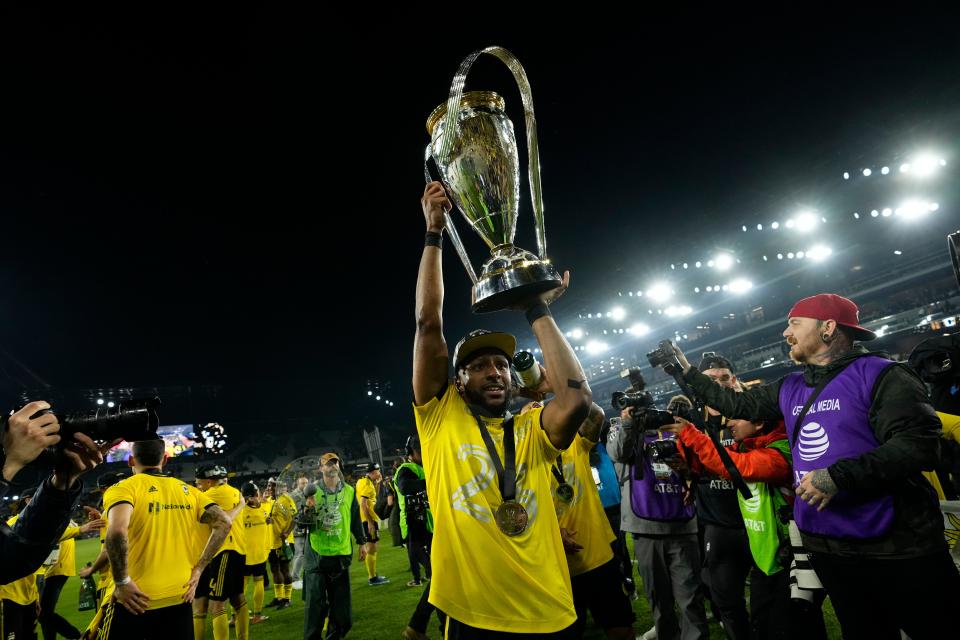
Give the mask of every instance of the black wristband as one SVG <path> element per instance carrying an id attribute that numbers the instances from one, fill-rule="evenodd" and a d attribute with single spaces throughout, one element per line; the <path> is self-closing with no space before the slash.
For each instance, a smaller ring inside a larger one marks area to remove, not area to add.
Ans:
<path id="1" fill-rule="evenodd" d="M 551 314 L 548 305 L 541 301 L 535 304 L 527 310 L 525 314 L 528 322 L 531 325 L 538 319 L 545 316 L 551 316 Z"/>
<path id="2" fill-rule="evenodd" d="M 442 233 L 430 231 L 427 231 L 425 235 L 425 246 L 434 246 L 438 248 L 438 249 L 442 249 Z"/>

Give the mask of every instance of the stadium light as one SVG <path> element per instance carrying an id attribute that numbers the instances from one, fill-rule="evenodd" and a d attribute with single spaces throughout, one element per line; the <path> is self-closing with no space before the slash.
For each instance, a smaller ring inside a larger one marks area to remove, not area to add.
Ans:
<path id="1" fill-rule="evenodd" d="M 662 283 L 657 283 L 647 290 L 646 294 L 656 302 L 663 302 L 668 300 L 671 296 L 672 292 L 666 284 Z"/>
<path id="2" fill-rule="evenodd" d="M 614 321 L 621 321 L 625 318 L 626 312 L 622 307 L 616 307 L 610 311 L 610 315 Z"/>
<path id="3" fill-rule="evenodd" d="M 723 271 L 729 269 L 733 263 L 733 257 L 726 253 L 722 253 L 717 255 L 714 261 L 714 266 L 719 270 Z"/>
<path id="4" fill-rule="evenodd" d="M 752 288 L 752 283 L 748 280 L 743 278 L 739 278 L 729 283 L 729 290 L 733 292 L 738 294 L 746 292 Z"/>
<path id="5" fill-rule="evenodd" d="M 818 244 L 809 249 L 806 254 L 808 258 L 809 258 L 816 262 L 820 262 L 829 257 L 832 253 L 832 249 L 822 244 Z"/>

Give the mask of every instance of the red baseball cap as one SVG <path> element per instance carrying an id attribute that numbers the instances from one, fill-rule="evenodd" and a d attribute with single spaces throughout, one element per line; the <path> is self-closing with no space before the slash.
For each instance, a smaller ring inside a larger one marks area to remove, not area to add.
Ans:
<path id="1" fill-rule="evenodd" d="M 852 330 L 856 340 L 863 341 L 872 340 L 877 337 L 875 333 L 859 325 L 859 310 L 856 304 L 849 299 L 835 294 L 818 294 L 798 301 L 789 312 L 788 318 L 799 317 L 810 318 L 822 321 L 833 320 L 838 324 Z"/>

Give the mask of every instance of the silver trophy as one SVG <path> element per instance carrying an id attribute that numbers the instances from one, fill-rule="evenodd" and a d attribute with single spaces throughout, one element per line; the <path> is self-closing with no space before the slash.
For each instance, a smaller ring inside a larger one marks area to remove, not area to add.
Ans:
<path id="1" fill-rule="evenodd" d="M 429 160 L 434 160 L 440 178 L 453 202 L 473 229 L 489 246 L 492 256 L 483 263 L 479 277 L 475 271 L 448 212 L 446 228 L 472 282 L 472 310 L 477 313 L 492 312 L 510 307 L 537 294 L 561 286 L 561 275 L 547 257 L 536 126 L 530 86 L 523 68 L 513 54 L 501 47 L 489 47 L 471 54 L 462 63 L 453 80 L 448 101 L 435 109 L 428 118 L 427 129 L 432 140 L 426 149 L 425 177 L 430 182 Z M 487 91 L 463 92 L 466 77 L 474 61 L 483 53 L 492 54 L 506 64 L 512 72 L 520 91 L 525 114 L 528 154 L 528 170 L 537 246 L 537 255 L 514 245 L 520 192 L 519 160 L 513 124 L 505 114 L 504 99 L 496 93 Z"/>

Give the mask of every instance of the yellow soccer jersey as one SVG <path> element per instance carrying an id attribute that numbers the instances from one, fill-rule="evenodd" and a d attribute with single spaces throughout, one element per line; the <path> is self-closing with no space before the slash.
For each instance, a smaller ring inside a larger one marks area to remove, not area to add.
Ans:
<path id="1" fill-rule="evenodd" d="M 362 522 L 370 522 L 371 520 L 363 509 L 362 498 L 367 498 L 369 506 L 371 511 L 375 508 L 377 495 L 377 485 L 369 478 L 365 476 L 357 481 L 355 489 L 358 502 L 361 503 L 360 513 Z M 373 523 L 377 522 L 375 514 L 374 515 Z"/>
<path id="2" fill-rule="evenodd" d="M 126 503 L 133 506 L 128 531 L 128 574 L 150 599 L 149 610 L 181 603 L 183 592 L 199 556 L 195 544 L 198 528 L 209 529 L 199 521 L 204 511 L 215 503 L 199 490 L 176 479 L 157 472 L 146 471 L 125 479 L 108 488 L 104 495 L 104 513 L 108 514 L 115 505 Z"/>
<path id="3" fill-rule="evenodd" d="M 60 539 L 58 561 L 50 566 L 45 573 L 46 577 L 51 577 L 59 575 L 68 576 L 76 576 L 75 543 L 75 539 L 79 534 L 80 530 L 80 526 L 68 526 Z"/>
<path id="4" fill-rule="evenodd" d="M 39 593 L 37 587 L 37 581 L 36 572 L 31 574 L 7 584 L 0 586 L 0 600 L 9 600 L 21 605 L 29 605 L 39 601 Z M 7 520 L 7 525 L 12 527 L 17 520 L 19 516 L 15 515 Z"/>
<path id="5" fill-rule="evenodd" d="M 296 508 L 295 504 L 288 494 L 281 494 L 277 500 L 270 500 L 270 504 L 265 506 L 272 525 L 271 549 L 276 549 L 282 546 L 284 539 L 283 532 L 292 531 L 291 526 L 296 513 Z"/>
<path id="6" fill-rule="evenodd" d="M 576 620 L 567 564 L 551 495 L 551 466 L 558 454 L 540 424 L 541 409 L 534 409 L 515 418 L 517 498 L 529 515 L 528 529 L 516 536 L 506 536 L 495 524 L 494 511 L 502 502 L 497 475 L 475 419 L 452 383 L 441 399 L 433 398 L 415 411 L 427 478 L 427 487 L 435 524 L 431 560 L 434 570 L 429 602 L 455 619 L 473 627 L 512 633 L 552 633 L 569 627 Z M 500 457 L 504 460 L 502 418 L 485 420 Z"/>
<path id="7" fill-rule="evenodd" d="M 229 513 L 243 503 L 240 491 L 226 483 L 215 485 L 203 493 L 205 496 L 216 503 L 224 512 Z M 218 552 L 232 550 L 242 555 L 246 553 L 244 541 L 244 526 L 239 514 L 233 520 L 230 531 L 224 543 Z"/>
<path id="8" fill-rule="evenodd" d="M 272 527 L 268 522 L 268 510 L 263 505 L 255 508 L 245 505 L 238 519 L 242 521 L 244 529 L 246 552 L 246 565 L 258 565 L 266 561 L 270 551 L 270 546 L 272 539 Z"/>
<path id="9" fill-rule="evenodd" d="M 554 475 L 551 486 L 560 526 L 576 533 L 575 540 L 585 548 L 576 553 L 566 555 L 571 576 L 579 575 L 605 564 L 613 557 L 611 543 L 615 538 L 599 497 L 589 461 L 590 452 L 595 444 L 578 434 L 573 444 L 562 455 L 564 481 L 573 488 L 574 494 L 571 502 L 563 502 L 557 495 L 558 481 Z"/>

